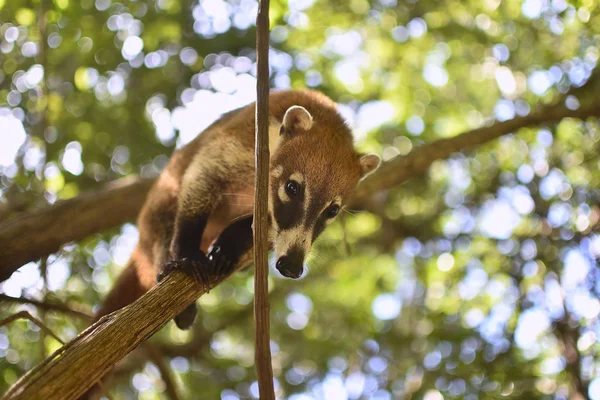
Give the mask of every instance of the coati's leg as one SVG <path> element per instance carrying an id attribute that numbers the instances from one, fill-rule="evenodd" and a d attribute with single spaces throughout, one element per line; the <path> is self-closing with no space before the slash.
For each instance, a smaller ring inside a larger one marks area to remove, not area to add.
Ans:
<path id="1" fill-rule="evenodd" d="M 163 265 L 157 276 L 157 280 L 162 280 L 172 269 L 178 269 L 185 272 L 210 289 L 210 277 L 221 272 L 214 269 L 207 257 L 200 247 L 201 241 L 210 215 L 217 209 L 221 202 L 223 193 L 235 180 L 239 180 L 242 173 L 252 171 L 253 165 L 252 151 L 246 151 L 237 140 L 225 136 L 223 140 L 215 141 L 202 148 L 194 157 L 191 163 L 187 168 L 181 183 L 173 234 L 170 244 L 169 261 Z M 181 327 L 194 318 L 181 317 L 181 323 L 177 325 Z M 183 312 L 193 315 L 193 306 Z"/>
<path id="2" fill-rule="evenodd" d="M 228 226 L 218 237 L 212 247 L 208 255 L 209 261 L 213 264 L 216 271 L 220 274 L 229 274 L 238 262 L 241 257 L 253 246 L 253 236 L 252 227 L 253 217 L 246 217 L 235 222 Z"/>
<path id="3" fill-rule="evenodd" d="M 182 270 L 210 290 L 210 276 L 215 274 L 206 255 L 200 248 L 200 243 L 210 215 L 217 206 L 221 198 L 221 188 L 226 180 L 222 174 L 216 174 L 206 165 L 190 166 L 183 179 L 182 189 L 179 196 L 172 237 L 170 241 L 167 261 L 162 264 L 156 278 L 159 282 L 163 279 L 173 270 Z M 195 319 L 196 307 L 195 302 L 176 317 L 175 322 L 180 329 L 188 329 Z M 166 241 L 163 246 L 167 245 Z"/>
<path id="4" fill-rule="evenodd" d="M 226 275 L 230 273 L 240 259 L 253 245 L 252 226 L 253 217 L 246 217 L 226 227 L 215 241 L 208 254 L 208 269 L 218 276 Z M 174 318 L 175 322 L 180 329 L 188 329 L 194 322 L 197 312 L 196 304 L 194 303 Z"/>
<path id="5" fill-rule="evenodd" d="M 179 197 L 173 232 L 169 248 L 169 260 L 163 265 L 157 276 L 158 281 L 162 280 L 171 270 L 178 269 L 188 274 L 204 285 L 208 285 L 208 259 L 199 246 L 210 215 L 217 205 L 221 197 L 219 189 L 223 182 L 211 176 L 207 168 L 198 167 L 192 168 L 184 175 L 181 193 Z"/>

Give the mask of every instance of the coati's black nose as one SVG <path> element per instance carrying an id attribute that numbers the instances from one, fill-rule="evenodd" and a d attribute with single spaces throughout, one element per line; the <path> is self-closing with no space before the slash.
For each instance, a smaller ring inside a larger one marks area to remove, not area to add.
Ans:
<path id="1" fill-rule="evenodd" d="M 303 271 L 303 265 L 304 257 L 302 252 L 296 250 L 292 250 L 286 255 L 279 258 L 276 263 L 276 268 L 283 276 L 294 279 L 298 279 L 302 275 Z"/>

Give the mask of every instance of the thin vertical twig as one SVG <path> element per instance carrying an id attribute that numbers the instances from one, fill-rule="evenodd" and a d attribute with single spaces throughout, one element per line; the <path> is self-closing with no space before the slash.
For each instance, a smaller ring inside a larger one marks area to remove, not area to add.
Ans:
<path id="1" fill-rule="evenodd" d="M 47 297 L 48 289 L 48 256 L 46 256 L 41 259 L 39 267 L 43 282 L 43 287 L 41 291 L 42 297 L 42 301 L 45 302 Z M 44 330 L 40 334 L 40 339 L 39 341 L 41 358 L 43 359 L 46 358 L 45 335 Z M 42 309 L 39 309 L 38 312 L 40 316 L 40 320 L 46 325 L 46 311 Z"/>
<path id="2" fill-rule="evenodd" d="M 48 101 L 47 84 L 48 75 L 49 75 L 47 59 L 47 47 L 48 43 L 47 30 L 47 0 L 40 0 L 38 12 L 38 24 L 39 36 L 38 53 L 35 60 L 43 67 L 43 78 L 40 84 L 38 102 L 37 106 L 40 117 L 38 123 L 38 137 L 43 141 L 45 136 L 45 132 L 47 125 L 47 105 Z M 43 280 L 42 297 L 42 301 L 46 301 L 48 290 L 48 256 L 44 256 L 40 262 L 40 273 Z M 40 336 L 39 345 L 42 359 L 46 358 L 45 334 L 42 329 Z M 46 323 L 46 311 L 42 309 L 38 310 L 41 322 Z M 45 175 L 41 174 L 41 183 L 42 192 L 44 192 L 44 183 Z"/>
<path id="3" fill-rule="evenodd" d="M 47 105 L 48 101 L 47 97 L 48 93 L 48 89 L 47 80 L 49 75 L 47 57 L 47 48 L 48 44 L 47 25 L 48 0 L 40 0 L 38 12 L 38 22 L 37 27 L 39 31 L 39 39 L 38 52 L 36 56 L 36 61 L 43 69 L 43 78 L 40 85 L 38 104 L 38 111 L 40 115 L 40 118 L 38 122 L 38 135 L 43 141 L 47 124 Z"/>
<path id="4" fill-rule="evenodd" d="M 268 59 L 269 45 L 269 0 L 260 0 L 256 22 L 257 30 L 256 48 L 257 56 L 257 90 L 255 144 L 255 196 L 253 229 L 255 273 L 254 287 L 255 291 L 254 303 L 255 325 L 255 357 L 260 399 L 265 400 L 275 400 L 271 362 L 269 322 L 268 283 L 268 185 L 269 163 L 270 156 L 268 144 L 269 116 L 269 63 Z"/>

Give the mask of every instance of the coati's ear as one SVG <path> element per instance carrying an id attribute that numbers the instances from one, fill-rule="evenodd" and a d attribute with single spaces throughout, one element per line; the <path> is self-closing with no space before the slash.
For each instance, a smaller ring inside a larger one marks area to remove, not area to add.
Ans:
<path id="1" fill-rule="evenodd" d="M 375 154 L 364 154 L 360 156 L 359 162 L 361 167 L 361 180 L 367 176 L 375 171 L 379 166 L 381 162 L 380 157 Z"/>
<path id="2" fill-rule="evenodd" d="M 294 133 L 298 133 L 310 130 L 313 124 L 313 119 L 310 113 L 303 107 L 295 105 L 289 108 L 286 112 L 284 116 L 280 134 Z"/>

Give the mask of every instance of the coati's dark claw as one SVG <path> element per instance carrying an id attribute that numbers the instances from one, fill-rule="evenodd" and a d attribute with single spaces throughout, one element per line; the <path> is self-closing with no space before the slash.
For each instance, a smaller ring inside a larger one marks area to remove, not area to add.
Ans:
<path id="1" fill-rule="evenodd" d="M 235 264 L 234 260 L 229 257 L 223 250 L 219 245 L 212 247 L 211 251 L 209 252 L 208 259 L 211 263 L 211 268 L 217 276 L 222 276 L 229 275 L 233 271 Z"/>
<path id="2" fill-rule="evenodd" d="M 159 273 L 157 275 L 157 282 L 161 282 L 170 272 L 176 269 L 178 269 L 178 262 L 175 260 L 169 260 L 163 267 Z"/>
<path id="3" fill-rule="evenodd" d="M 179 270 L 185 273 L 203 286 L 207 293 L 211 290 L 209 271 L 210 267 L 208 258 L 203 253 L 201 258 L 197 259 L 184 258 L 176 260 L 169 260 L 158 275 L 156 280 L 159 282 L 167 276 L 172 270 Z"/>

